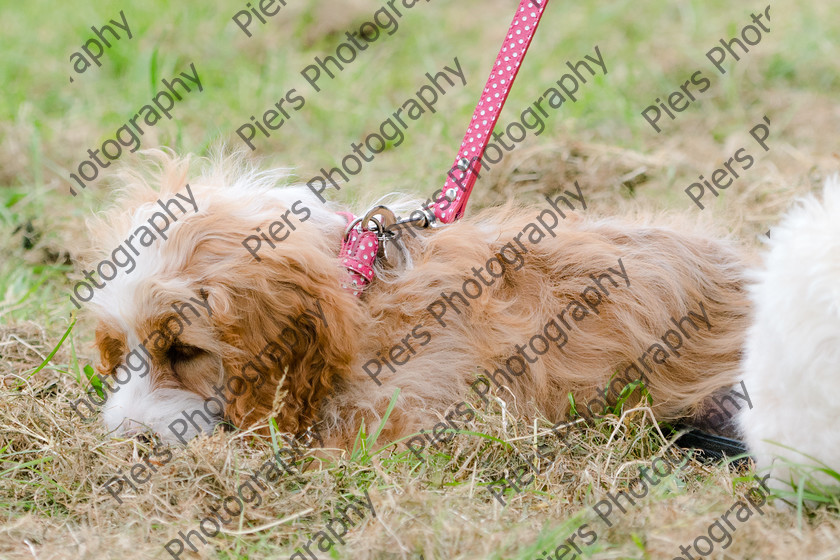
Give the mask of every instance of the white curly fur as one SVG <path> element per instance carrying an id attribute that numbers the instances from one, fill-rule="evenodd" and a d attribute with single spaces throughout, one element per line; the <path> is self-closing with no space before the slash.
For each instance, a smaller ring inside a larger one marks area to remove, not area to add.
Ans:
<path id="1" fill-rule="evenodd" d="M 743 367 L 744 381 L 750 392 L 754 406 L 740 416 L 741 430 L 761 470 L 771 468 L 775 486 L 780 489 L 797 480 L 786 461 L 809 465 L 820 462 L 840 472 L 840 436 L 835 427 L 840 411 L 840 177 L 835 176 L 826 182 L 822 203 L 813 194 L 799 200 L 772 231 L 763 267 L 755 273 L 751 293 L 754 309 L 754 318 L 747 337 Z M 817 473 L 818 479 L 828 483 L 831 477 Z"/>

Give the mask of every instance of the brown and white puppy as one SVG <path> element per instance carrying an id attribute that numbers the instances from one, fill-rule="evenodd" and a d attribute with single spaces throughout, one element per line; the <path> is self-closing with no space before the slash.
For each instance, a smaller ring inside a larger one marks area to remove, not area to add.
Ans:
<path id="1" fill-rule="evenodd" d="M 231 158 L 217 163 L 209 174 L 191 179 L 187 162 L 158 152 L 160 171 L 155 175 L 128 177 L 118 205 L 92 228 L 103 257 L 141 227 L 188 183 L 197 208 L 169 225 L 166 235 L 137 248 L 136 268 L 109 281 L 94 295 L 102 375 L 119 373 L 124 382 L 105 404 L 104 419 L 109 428 L 125 432 L 145 425 L 172 441 L 175 422 L 180 440 L 210 428 L 223 417 L 244 428 L 273 414 L 281 430 L 296 433 L 316 423 L 328 446 L 350 447 L 363 419 L 369 432 L 374 431 L 397 387 L 400 395 L 380 441 L 393 440 L 433 426 L 451 406 L 463 400 L 480 373 L 493 379 L 478 387 L 504 386 L 497 393 L 521 412 L 559 421 L 568 415 L 570 391 L 578 403 L 598 402 L 599 392 L 613 401 L 621 387 L 605 392 L 616 372 L 643 373 L 658 419 L 702 418 L 712 396 L 736 384 L 748 304 L 742 286 L 743 258 L 728 242 L 705 235 L 697 228 L 654 226 L 638 220 L 592 219 L 569 211 L 566 205 L 520 208 L 511 205 L 486 209 L 440 229 L 404 231 L 405 266 L 383 271 L 358 299 L 340 286 L 346 275 L 337 257 L 346 223 L 304 187 L 276 187 L 283 172 L 258 172 Z M 176 320 L 176 312 L 190 302 L 204 302 L 206 310 L 189 311 L 190 321 Z M 148 373 L 135 367 L 141 354 L 149 364 Z M 204 406 L 209 398 L 225 406 Z"/>

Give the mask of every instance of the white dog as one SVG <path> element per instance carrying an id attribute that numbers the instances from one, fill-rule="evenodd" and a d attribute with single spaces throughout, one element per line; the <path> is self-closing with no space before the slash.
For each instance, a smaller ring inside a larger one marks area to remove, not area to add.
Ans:
<path id="1" fill-rule="evenodd" d="M 840 412 L 840 177 L 836 176 L 826 182 L 822 203 L 812 194 L 799 201 L 772 230 L 763 268 L 756 272 L 751 292 L 755 312 L 745 345 L 744 382 L 752 397 L 753 407 L 740 416 L 741 431 L 761 470 L 770 468 L 775 488 L 782 488 L 800 481 L 790 468 L 790 462 L 840 471 L 840 436 L 834 427 Z M 825 473 L 814 472 L 816 481 L 838 483 Z"/>

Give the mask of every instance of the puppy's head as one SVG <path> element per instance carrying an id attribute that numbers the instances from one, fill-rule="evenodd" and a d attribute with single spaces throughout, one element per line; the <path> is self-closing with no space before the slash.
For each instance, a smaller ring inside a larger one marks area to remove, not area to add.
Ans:
<path id="1" fill-rule="evenodd" d="M 101 241 L 101 250 L 92 262 L 104 276 L 97 279 L 92 304 L 99 320 L 96 337 L 108 399 L 102 410 L 108 429 L 123 433 L 150 428 L 166 440 L 182 442 L 226 418 L 239 427 L 247 427 L 272 415 L 281 431 L 296 433 L 316 420 L 319 402 L 347 375 L 358 325 L 355 320 L 358 301 L 339 287 L 343 275 L 337 256 L 344 220 L 324 207 L 306 188 L 274 188 L 280 175 L 249 170 L 231 159 L 217 164 L 212 173 L 192 181 L 187 179 L 187 163 L 158 153 L 162 169 L 150 177 L 131 176 L 116 209 L 91 226 L 91 236 Z M 100 265 L 104 260 L 123 263 L 121 247 L 133 256 L 131 265 Z M 112 266 L 118 273 L 108 281 Z"/>

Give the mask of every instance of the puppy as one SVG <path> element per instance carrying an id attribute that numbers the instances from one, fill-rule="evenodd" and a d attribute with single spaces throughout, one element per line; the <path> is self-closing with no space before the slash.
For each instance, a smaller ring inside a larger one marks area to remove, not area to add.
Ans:
<path id="1" fill-rule="evenodd" d="M 347 276 L 338 256 L 347 221 L 303 187 L 274 187 L 284 179 L 281 172 L 259 172 L 231 158 L 217 163 L 211 173 L 192 179 L 186 161 L 158 152 L 159 170 L 153 174 L 127 176 L 118 205 L 91 229 L 105 257 L 188 185 L 197 205 L 138 251 L 136 270 L 121 273 L 97 290 L 92 303 L 99 321 L 95 336 L 102 360 L 98 371 L 117 388 L 105 405 L 104 420 L 109 428 L 125 434 L 146 426 L 169 440 L 184 440 L 225 418 L 242 429 L 273 416 L 283 432 L 297 433 L 316 425 L 327 447 L 350 448 L 363 421 L 369 434 L 376 430 L 396 389 L 400 393 L 379 441 L 392 441 L 434 426 L 447 411 L 473 391 L 487 403 L 495 393 L 522 413 L 560 422 L 570 414 L 569 393 L 595 415 L 616 399 L 630 380 L 641 379 L 652 396 L 652 409 L 660 420 L 686 418 L 702 424 L 718 395 L 736 384 L 749 302 L 743 287 L 744 257 L 729 243 L 688 227 L 651 226 L 644 222 L 586 218 L 571 210 L 583 207 L 584 197 L 554 196 L 541 207 L 519 208 L 509 205 L 471 213 L 456 223 L 438 228 L 401 230 L 401 238 L 387 249 L 403 264 L 377 264 L 378 276 L 359 298 L 341 286 Z M 628 402 L 639 401 L 640 388 Z M 148 367 L 138 366 L 142 354 Z"/>
<path id="2" fill-rule="evenodd" d="M 760 470 L 772 472 L 771 484 L 780 489 L 801 481 L 791 470 L 791 463 L 840 470 L 840 440 L 832 426 L 840 414 L 840 229 L 840 179 L 836 176 L 825 183 L 822 204 L 812 194 L 798 201 L 771 232 L 763 268 L 755 272 L 750 292 L 754 308 L 754 317 L 746 338 L 742 377 L 752 396 L 753 407 L 739 416 L 741 430 Z M 806 467 L 818 482 L 838 484 L 835 478 Z"/>

